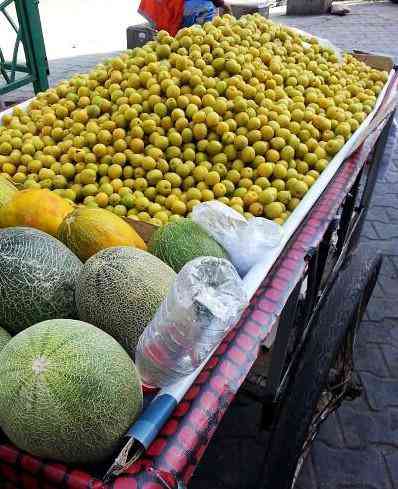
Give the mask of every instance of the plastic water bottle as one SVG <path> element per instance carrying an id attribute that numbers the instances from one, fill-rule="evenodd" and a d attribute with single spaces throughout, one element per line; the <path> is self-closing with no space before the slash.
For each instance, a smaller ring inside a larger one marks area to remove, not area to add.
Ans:
<path id="1" fill-rule="evenodd" d="M 242 281 L 234 267 L 228 260 L 211 257 L 202 257 L 193 260 L 184 266 L 177 276 L 173 286 L 154 317 L 141 336 L 136 350 L 135 361 L 144 384 L 155 387 L 163 387 L 194 371 L 203 361 L 236 323 L 247 304 L 247 300 Z"/>

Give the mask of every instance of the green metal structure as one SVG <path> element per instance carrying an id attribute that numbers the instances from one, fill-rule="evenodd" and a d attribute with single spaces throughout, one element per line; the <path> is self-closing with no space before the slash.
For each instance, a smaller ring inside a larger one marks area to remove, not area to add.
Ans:
<path id="1" fill-rule="evenodd" d="M 0 0 L 0 24 L 6 20 L 15 32 L 15 41 L 12 59 L 7 61 L 4 57 L 0 38 L 0 96 L 28 84 L 32 83 L 34 88 L 35 94 L 48 88 L 48 77 L 49 71 L 38 6 L 38 0 Z M 18 54 L 22 45 L 25 56 L 25 63 L 18 62 Z M 18 23 L 14 21 L 9 11 L 13 6 L 15 7 Z"/>

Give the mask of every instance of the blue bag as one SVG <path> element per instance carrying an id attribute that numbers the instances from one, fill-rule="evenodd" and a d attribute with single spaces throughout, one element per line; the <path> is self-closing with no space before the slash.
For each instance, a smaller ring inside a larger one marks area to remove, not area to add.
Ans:
<path id="1" fill-rule="evenodd" d="M 216 13 L 216 8 L 212 2 L 208 0 L 186 0 L 185 2 L 183 20 L 183 27 L 189 27 L 195 24 L 204 24 L 205 22 L 212 21 Z"/>

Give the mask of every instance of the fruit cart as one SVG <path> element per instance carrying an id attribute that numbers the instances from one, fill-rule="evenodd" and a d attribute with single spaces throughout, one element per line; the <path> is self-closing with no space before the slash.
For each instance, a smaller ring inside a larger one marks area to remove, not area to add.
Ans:
<path id="1" fill-rule="evenodd" d="M 292 486 L 321 422 L 345 399 L 355 397 L 361 390 L 352 377 L 352 353 L 356 330 L 373 290 L 381 263 L 381 257 L 376 252 L 356 246 L 366 214 L 394 112 L 390 110 L 373 129 L 353 155 L 346 160 L 284 249 L 281 255 L 256 292 L 237 326 L 225 339 L 207 363 L 146 452 L 122 474 L 107 484 L 101 481 L 104 469 L 87 470 L 39 460 L 18 450 L 3 439 L 0 446 L 0 475 L 3 487 L 21 489 L 66 487 L 71 488 L 139 488 L 152 489 L 186 487 L 226 410 L 247 377 L 258 355 L 262 342 L 275 335 L 273 346 L 265 351 L 269 362 L 266 384 L 259 389 L 246 381 L 246 387 L 264 402 L 263 428 L 271 431 L 261 486 L 284 489 Z M 390 79 L 380 111 L 398 92 L 398 74 Z"/>
<path id="2" fill-rule="evenodd" d="M 353 351 L 356 331 L 373 290 L 381 264 L 381 256 L 374 251 L 357 246 L 393 117 L 398 93 L 398 74 L 390 61 L 387 65 L 390 74 L 377 108 L 363 128 L 360 139 L 351 142 L 345 157 L 329 165 L 293 215 L 298 217 L 287 222 L 285 240 L 275 254 L 250 271 L 251 301 L 238 323 L 190 380 L 179 399 L 173 397 L 164 388 L 156 397 L 148 391 L 146 408 L 136 424 L 147 431 L 147 439 L 140 439 L 133 425 L 119 455 L 112 466 L 74 467 L 39 459 L 20 451 L 0 434 L 0 482 L 5 489 L 54 489 L 58 487 L 73 489 L 139 489 L 183 488 L 187 486 L 222 418 L 239 389 L 244 388 L 263 402 L 263 422 L 259 429 L 269 430 L 269 442 L 264 448 L 264 465 L 258 487 L 292 488 L 321 422 L 345 399 L 354 398 L 361 391 L 353 376 Z M 356 53 L 371 63 L 385 69 L 386 58 Z M 259 357 L 268 367 L 262 369 L 259 382 L 251 369 Z M 153 424 L 154 406 L 163 409 L 164 416 L 158 423 Z"/>

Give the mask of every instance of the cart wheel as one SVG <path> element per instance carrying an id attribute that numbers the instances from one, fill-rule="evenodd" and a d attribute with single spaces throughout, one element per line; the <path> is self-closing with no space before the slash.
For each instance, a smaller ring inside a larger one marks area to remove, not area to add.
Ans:
<path id="1" fill-rule="evenodd" d="M 374 288 L 383 257 L 361 247 L 347 257 L 313 324 L 300 354 L 294 374 L 288 383 L 285 396 L 281 399 L 272 431 L 268 450 L 266 455 L 264 476 L 260 486 L 266 488 L 291 489 L 294 485 L 322 421 L 341 404 L 344 399 L 356 397 L 360 391 L 352 380 L 353 368 L 353 351 L 356 332 Z"/>

